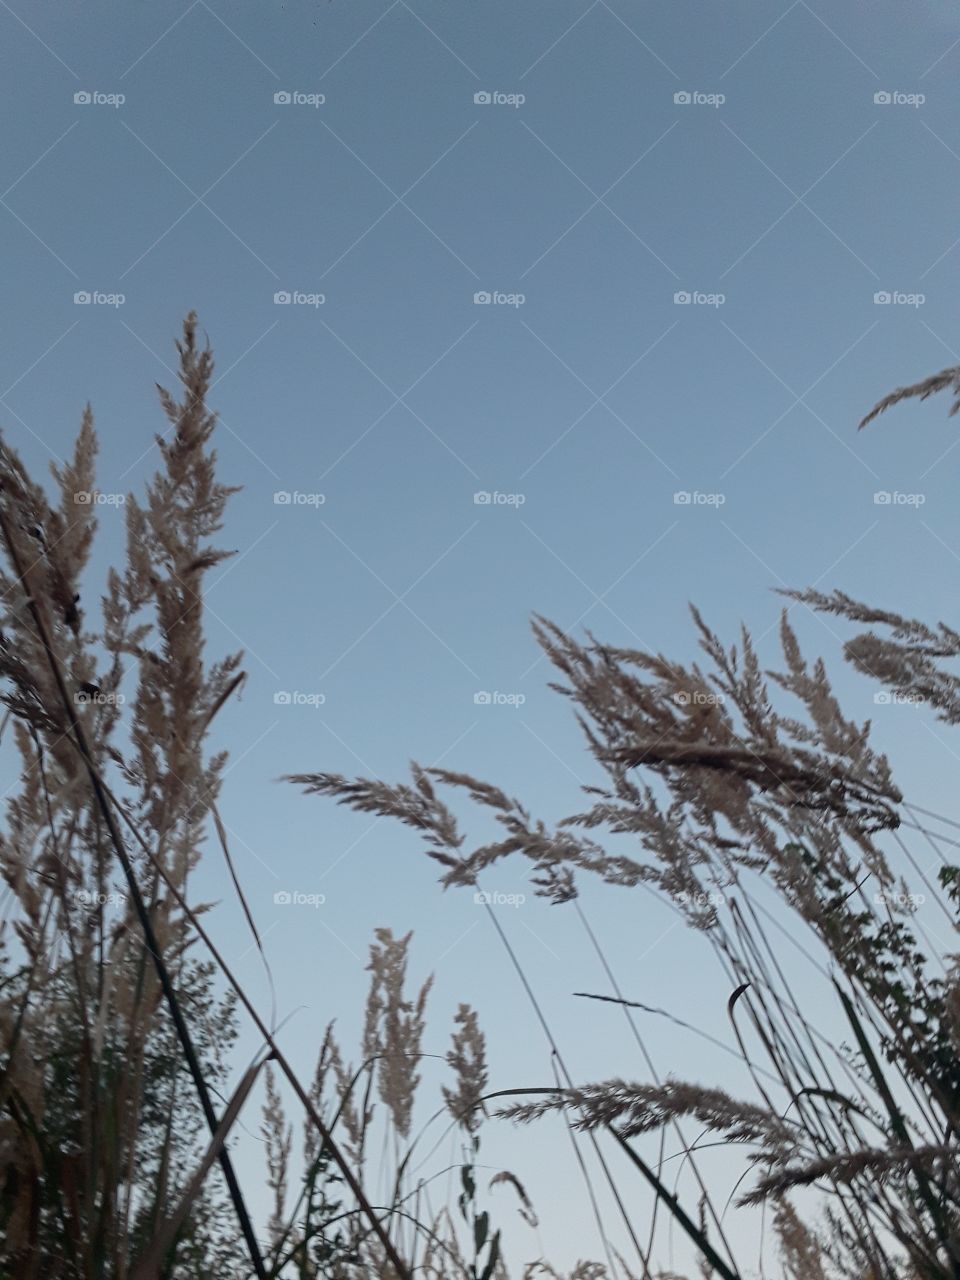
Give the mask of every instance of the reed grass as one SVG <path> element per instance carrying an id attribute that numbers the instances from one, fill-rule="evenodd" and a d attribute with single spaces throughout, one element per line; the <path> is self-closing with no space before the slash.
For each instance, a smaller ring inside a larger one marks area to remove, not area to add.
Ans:
<path id="1" fill-rule="evenodd" d="M 52 497 L 32 479 L 10 443 L 0 438 L 0 697 L 21 772 L 0 833 L 0 868 L 6 888 L 0 943 L 0 1280 L 151 1280 L 210 1277 L 473 1280 L 563 1276 L 545 1256 L 508 1267 L 503 1244 L 504 1214 L 539 1230 L 534 1198 L 514 1172 L 484 1166 L 483 1131 L 499 1119 L 523 1126 L 560 1121 L 569 1133 L 581 1201 L 595 1219 L 604 1261 L 580 1260 L 568 1280 L 668 1279 L 657 1263 L 664 1230 L 679 1230 L 701 1258 L 701 1275 L 741 1280 L 752 1268 L 730 1245 L 722 1193 L 703 1163 L 705 1140 L 732 1148 L 742 1168 L 729 1194 L 739 1213 L 762 1213 L 788 1280 L 958 1280 L 960 1276 L 960 969 L 915 908 L 920 895 L 956 929 L 960 873 L 943 820 L 906 800 L 865 725 L 845 717 L 822 661 L 808 662 L 784 609 L 779 670 L 763 671 L 749 632 L 729 647 L 692 611 L 704 661 L 690 665 L 568 634 L 541 617 L 533 629 L 580 721 L 598 775 L 577 812 L 552 825 L 537 819 L 508 791 L 459 771 L 415 767 L 406 783 L 307 772 L 288 779 L 308 792 L 414 827 L 448 887 L 469 887 L 502 859 L 528 859 L 537 891 L 585 929 L 611 983 L 611 993 L 580 992 L 628 1019 L 648 1074 L 636 1080 L 616 1061 L 603 1081 L 575 1081 L 531 983 L 494 912 L 489 913 L 545 1040 L 545 1081 L 535 1089 L 494 1089 L 480 1012 L 460 1004 L 445 1055 L 431 1047 L 430 977 L 411 983 L 412 937 L 379 928 L 371 942 L 362 1036 L 352 1059 L 329 1023 L 309 1082 L 297 1077 L 276 1035 L 224 960 L 190 885 L 210 833 L 218 840 L 256 946 L 264 948 L 235 870 L 217 805 L 227 754 L 209 746 L 216 715 L 243 685 L 242 654 L 205 658 L 204 577 L 232 553 L 215 547 L 233 489 L 219 482 L 208 396 L 214 364 L 190 314 L 178 344 L 180 392 L 160 391 L 159 465 L 141 497 L 126 500 L 126 563 L 110 572 L 96 620 L 80 598 L 96 530 L 94 421 L 85 411 L 70 461 L 52 468 Z M 609 966 L 602 933 L 586 918 L 579 885 L 588 877 L 661 896 L 684 920 L 729 986 L 727 1041 L 708 1036 L 743 1068 L 742 1093 L 658 1073 L 633 1012 L 669 1017 L 688 1034 L 703 1034 L 683 1015 L 630 998 Z M 842 593 L 787 591 L 790 601 L 868 628 L 846 643 L 844 657 L 877 686 L 925 703 L 946 725 L 960 722 L 960 680 L 945 664 L 960 654 L 960 632 L 871 607 Z M 230 1152 L 259 1098 L 266 1218 L 258 1222 Z M 822 992 L 798 984 L 775 939 L 787 921 L 800 926 Z M 494 815 L 503 839 L 470 846 L 447 794 Z M 903 401 L 950 389 L 960 405 L 960 370 L 951 369 L 886 397 L 861 424 Z M 234 1084 L 231 1051 L 243 1016 L 262 1038 L 262 1050 Z M 922 833 L 940 862 L 931 879 L 903 839 Z M 424 1077 L 438 1058 L 446 1075 L 431 1113 Z M 825 999 L 847 1033 L 844 1044 L 822 1024 Z M 129 670 L 136 692 L 121 716 L 120 686 Z M 456 1151 L 449 1169 L 433 1158 L 453 1134 Z M 683 1173 L 671 1187 L 669 1158 L 678 1153 Z M 614 1245 L 615 1228 L 630 1243 L 629 1261 Z M 598 1168 L 615 1213 L 600 1202 Z"/>

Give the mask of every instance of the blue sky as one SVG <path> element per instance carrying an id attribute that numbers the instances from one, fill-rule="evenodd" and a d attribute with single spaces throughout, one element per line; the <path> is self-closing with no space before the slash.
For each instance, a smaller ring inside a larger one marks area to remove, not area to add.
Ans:
<path id="1" fill-rule="evenodd" d="M 172 384 L 173 341 L 185 311 L 195 307 L 218 355 L 221 478 L 241 486 L 221 540 L 240 554 L 209 579 L 210 655 L 243 647 L 250 679 L 240 702 L 221 713 L 216 737 L 233 753 L 222 803 L 237 860 L 270 953 L 291 1053 L 306 1068 L 328 1018 L 356 1035 L 366 947 L 375 925 L 414 930 L 417 973 L 437 971 L 429 1049 L 442 1053 L 457 1001 L 474 1002 L 489 1033 L 495 1085 L 550 1083 L 549 1059 L 494 931 L 470 898 L 443 893 L 412 836 L 277 785 L 281 773 L 321 769 L 399 778 L 410 758 L 464 769 L 503 784 L 549 820 L 573 808 L 591 766 L 527 628 L 532 611 L 613 641 L 692 658 L 691 599 L 725 639 L 744 621 L 776 662 L 777 585 L 835 587 L 912 616 L 943 617 L 960 581 L 956 430 L 943 401 L 907 408 L 857 435 L 858 417 L 890 388 L 956 362 L 959 27 L 951 6 L 928 3 L 627 4 L 622 0 L 266 3 L 68 6 L 39 3 L 0 5 L 0 90 L 8 123 L 0 138 L 0 216 L 7 322 L 0 357 L 0 424 L 35 471 L 66 453 L 88 398 L 100 432 L 102 492 L 137 491 L 155 466 L 156 382 Z M 646 1072 L 622 1021 L 569 995 L 603 979 L 572 912 L 529 900 L 501 917 L 536 984 L 576 1077 Z M 721 1032 L 725 982 L 704 966 L 709 955 L 651 898 L 584 886 L 584 902 L 628 993 Z M 564 1134 L 546 1128 L 535 1137 L 489 1132 L 489 1159 L 509 1161 L 543 1205 L 545 1249 L 562 1263 L 599 1254 Z M 877 737 L 916 802 L 942 808 L 958 759 L 942 727 L 914 708 L 876 706 L 867 682 L 838 673 L 851 714 L 875 717 Z M 225 951 L 266 1008 L 270 994 L 214 853 L 195 886 L 199 897 L 223 901 L 210 919 Z M 660 1071 L 740 1081 L 675 1027 L 647 1027 Z M 844 628 L 794 611 L 806 649 L 838 664 Z M 122 514 L 103 506 L 97 572 L 122 555 Z M 323 909 L 275 906 L 278 890 L 325 894 Z M 505 865 L 490 889 L 522 892 L 523 868 Z M 512 703 L 475 704 L 479 691 L 512 695 Z M 914 499 L 876 503 L 878 491 Z M 537 1248 L 518 1234 L 519 1257 Z"/>

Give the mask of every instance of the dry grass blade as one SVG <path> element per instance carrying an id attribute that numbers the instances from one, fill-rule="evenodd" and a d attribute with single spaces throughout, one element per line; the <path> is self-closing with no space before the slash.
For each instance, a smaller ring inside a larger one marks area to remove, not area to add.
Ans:
<path id="1" fill-rule="evenodd" d="M 909 398 L 918 398 L 922 400 L 949 388 L 953 390 L 956 398 L 949 412 L 954 416 L 960 409 L 960 366 L 948 368 L 917 383 L 898 388 L 880 400 L 868 414 L 859 423 L 860 430 L 888 409 Z"/>
<path id="2" fill-rule="evenodd" d="M 199 1165 L 189 1182 L 176 1208 L 164 1222 L 146 1248 L 142 1258 L 137 1264 L 130 1280 L 161 1280 L 167 1265 L 167 1256 L 184 1221 L 199 1193 L 212 1166 L 218 1157 L 267 1058 L 249 1067 L 230 1101 Z"/>
<path id="3" fill-rule="evenodd" d="M 108 831 L 109 838 L 122 868 L 144 939 L 167 1003 L 183 1053 L 211 1134 L 216 1134 L 219 1124 L 182 1009 L 163 956 L 163 952 L 122 839 L 112 808 L 108 801 L 85 734 L 68 693 L 60 664 L 53 649 L 38 598 L 33 592 L 31 576 L 20 555 L 7 512 L 0 502 L 0 531 L 26 598 L 36 631 L 48 662 L 69 734 L 88 773 L 98 807 Z M 257 1240 L 229 1154 L 221 1147 L 217 1157 L 223 1172 L 256 1274 L 262 1280 L 267 1280 Z"/>

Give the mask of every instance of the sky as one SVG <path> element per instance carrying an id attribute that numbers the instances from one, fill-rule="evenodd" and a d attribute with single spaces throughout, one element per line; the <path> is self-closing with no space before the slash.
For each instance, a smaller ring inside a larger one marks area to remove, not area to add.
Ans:
<path id="1" fill-rule="evenodd" d="M 154 384 L 174 384 L 174 337 L 192 308 L 216 350 L 220 479 L 237 486 L 220 543 L 239 553 L 208 577 L 208 655 L 244 650 L 248 684 L 218 719 L 213 745 L 231 750 L 221 805 L 235 858 L 270 957 L 285 1046 L 306 1072 L 330 1017 L 354 1045 L 372 929 L 411 930 L 413 977 L 435 972 L 427 1050 L 443 1054 L 458 1002 L 475 1004 L 488 1033 L 493 1087 L 553 1083 L 546 1045 L 495 929 L 469 893 L 444 892 L 412 834 L 296 792 L 280 775 L 323 770 L 400 780 L 412 758 L 497 781 L 549 821 L 579 807 L 578 787 L 597 776 L 528 627 L 536 612 L 579 634 L 692 660 L 691 600 L 728 643 L 745 622 L 770 666 L 777 662 L 778 586 L 834 588 L 912 616 L 949 619 L 960 575 L 957 429 L 942 399 L 904 407 L 858 434 L 856 422 L 884 392 L 957 362 L 960 23 L 944 3 L 628 3 L 624 0 L 323 0 L 319 3 L 9 4 L 0 0 L 0 243 L 6 319 L 0 357 L 0 427 L 37 474 L 67 453 L 89 399 L 100 438 L 100 528 L 91 595 L 123 552 L 123 493 L 139 491 L 157 464 L 154 432 L 164 429 Z M 570 994 L 606 981 L 579 918 L 535 899 L 522 866 L 504 863 L 485 888 L 526 900 L 496 908 L 577 1080 L 647 1074 L 627 1024 Z M 652 897 L 583 884 L 583 907 L 626 993 L 724 1035 L 726 986 L 704 946 Z M 790 614 L 808 654 L 825 656 L 852 716 L 871 719 L 903 789 L 920 804 L 949 811 L 958 749 L 925 709 L 876 703 L 870 682 L 840 669 L 845 626 L 795 607 Z M 543 1249 L 563 1265 L 601 1253 L 566 1135 L 558 1125 L 520 1134 L 488 1125 L 483 1158 L 515 1168 L 542 1210 Z M 193 886 L 223 951 L 265 1010 L 272 992 L 214 846 Z M 715 1050 L 658 1019 L 641 1024 L 659 1073 L 746 1084 Z M 512 1226 L 514 1257 L 535 1258 L 540 1243 Z M 323 896 L 322 905 L 276 901 L 275 894 Z M 257 1156 L 254 1117 L 243 1159 Z M 424 1070 L 435 1097 L 443 1070 Z"/>

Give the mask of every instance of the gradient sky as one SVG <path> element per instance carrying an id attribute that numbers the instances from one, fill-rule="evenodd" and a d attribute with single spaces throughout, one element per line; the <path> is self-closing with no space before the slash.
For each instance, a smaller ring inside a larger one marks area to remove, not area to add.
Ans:
<path id="1" fill-rule="evenodd" d="M 96 411 L 103 493 L 138 491 L 157 463 L 152 434 L 163 427 L 153 383 L 173 384 L 174 343 L 184 312 L 194 307 L 217 352 L 220 478 L 239 486 L 220 542 L 240 553 L 209 577 L 209 656 L 244 648 L 249 684 L 217 721 L 215 744 L 232 750 L 222 805 L 237 862 L 269 950 L 286 1044 L 308 1071 L 325 1022 L 336 1016 L 349 1052 L 359 1029 L 367 944 L 376 925 L 414 931 L 414 975 L 437 974 L 427 1050 L 443 1054 L 457 1001 L 474 1003 L 488 1032 L 494 1087 L 553 1082 L 544 1042 L 489 920 L 468 894 L 442 893 L 413 836 L 277 784 L 281 773 L 324 769 L 399 779 L 411 758 L 466 770 L 503 785 L 549 821 L 578 806 L 577 785 L 596 776 L 527 627 L 532 611 L 606 639 L 692 659 L 691 600 L 728 642 L 744 620 L 775 663 L 779 585 L 834 587 L 912 616 L 947 617 L 960 579 L 956 430 L 943 399 L 903 409 L 857 435 L 858 417 L 890 388 L 957 362 L 960 21 L 943 3 L 629 3 L 624 0 L 336 0 L 318 3 L 34 4 L 0 2 L 0 221 L 6 321 L 0 356 L 0 424 L 36 473 L 68 451 L 86 399 Z M 569 993 L 606 987 L 574 912 L 532 900 L 522 865 L 505 864 L 486 888 L 529 896 L 499 915 L 531 977 L 576 1079 L 648 1074 L 622 1018 Z M 724 1035 L 725 984 L 706 948 L 650 897 L 584 885 L 583 905 L 627 993 Z M 517 1171 L 542 1210 L 544 1250 L 560 1264 L 601 1255 L 566 1136 L 558 1125 L 522 1133 L 489 1125 L 483 1158 Z M 903 787 L 918 803 L 949 810 L 958 754 L 943 729 L 923 710 L 875 705 L 868 681 L 838 672 L 849 713 L 874 720 Z M 225 952 L 266 1010 L 271 995 L 214 846 L 195 886 Z M 741 1073 L 675 1026 L 642 1022 L 658 1070 L 747 1088 Z M 793 609 L 805 648 L 837 667 L 847 628 Z M 91 596 L 122 553 L 122 513 L 104 505 Z M 281 890 L 325 894 L 322 909 L 274 904 Z M 537 1256 L 536 1237 L 514 1230 L 515 1259 Z M 523 704 L 475 705 L 477 691 L 523 696 Z M 282 292 L 324 296 L 322 305 L 274 303 Z M 125 296 L 122 305 L 73 302 L 80 292 Z M 274 94 L 325 95 L 323 104 L 275 103 Z M 474 302 L 481 292 L 523 296 L 522 304 Z M 476 94 L 523 95 L 524 101 L 475 103 Z M 923 497 L 878 505 L 878 491 Z M 324 698 L 277 705 L 278 692 Z M 442 1072 L 424 1070 L 433 1103 Z M 78 92 L 126 99 L 74 103 Z M 628 1183 L 642 1219 L 647 1193 Z M 724 499 L 676 503 L 679 492 Z M 319 498 L 275 503 L 278 492 Z M 478 505 L 477 492 L 513 497 Z"/>

